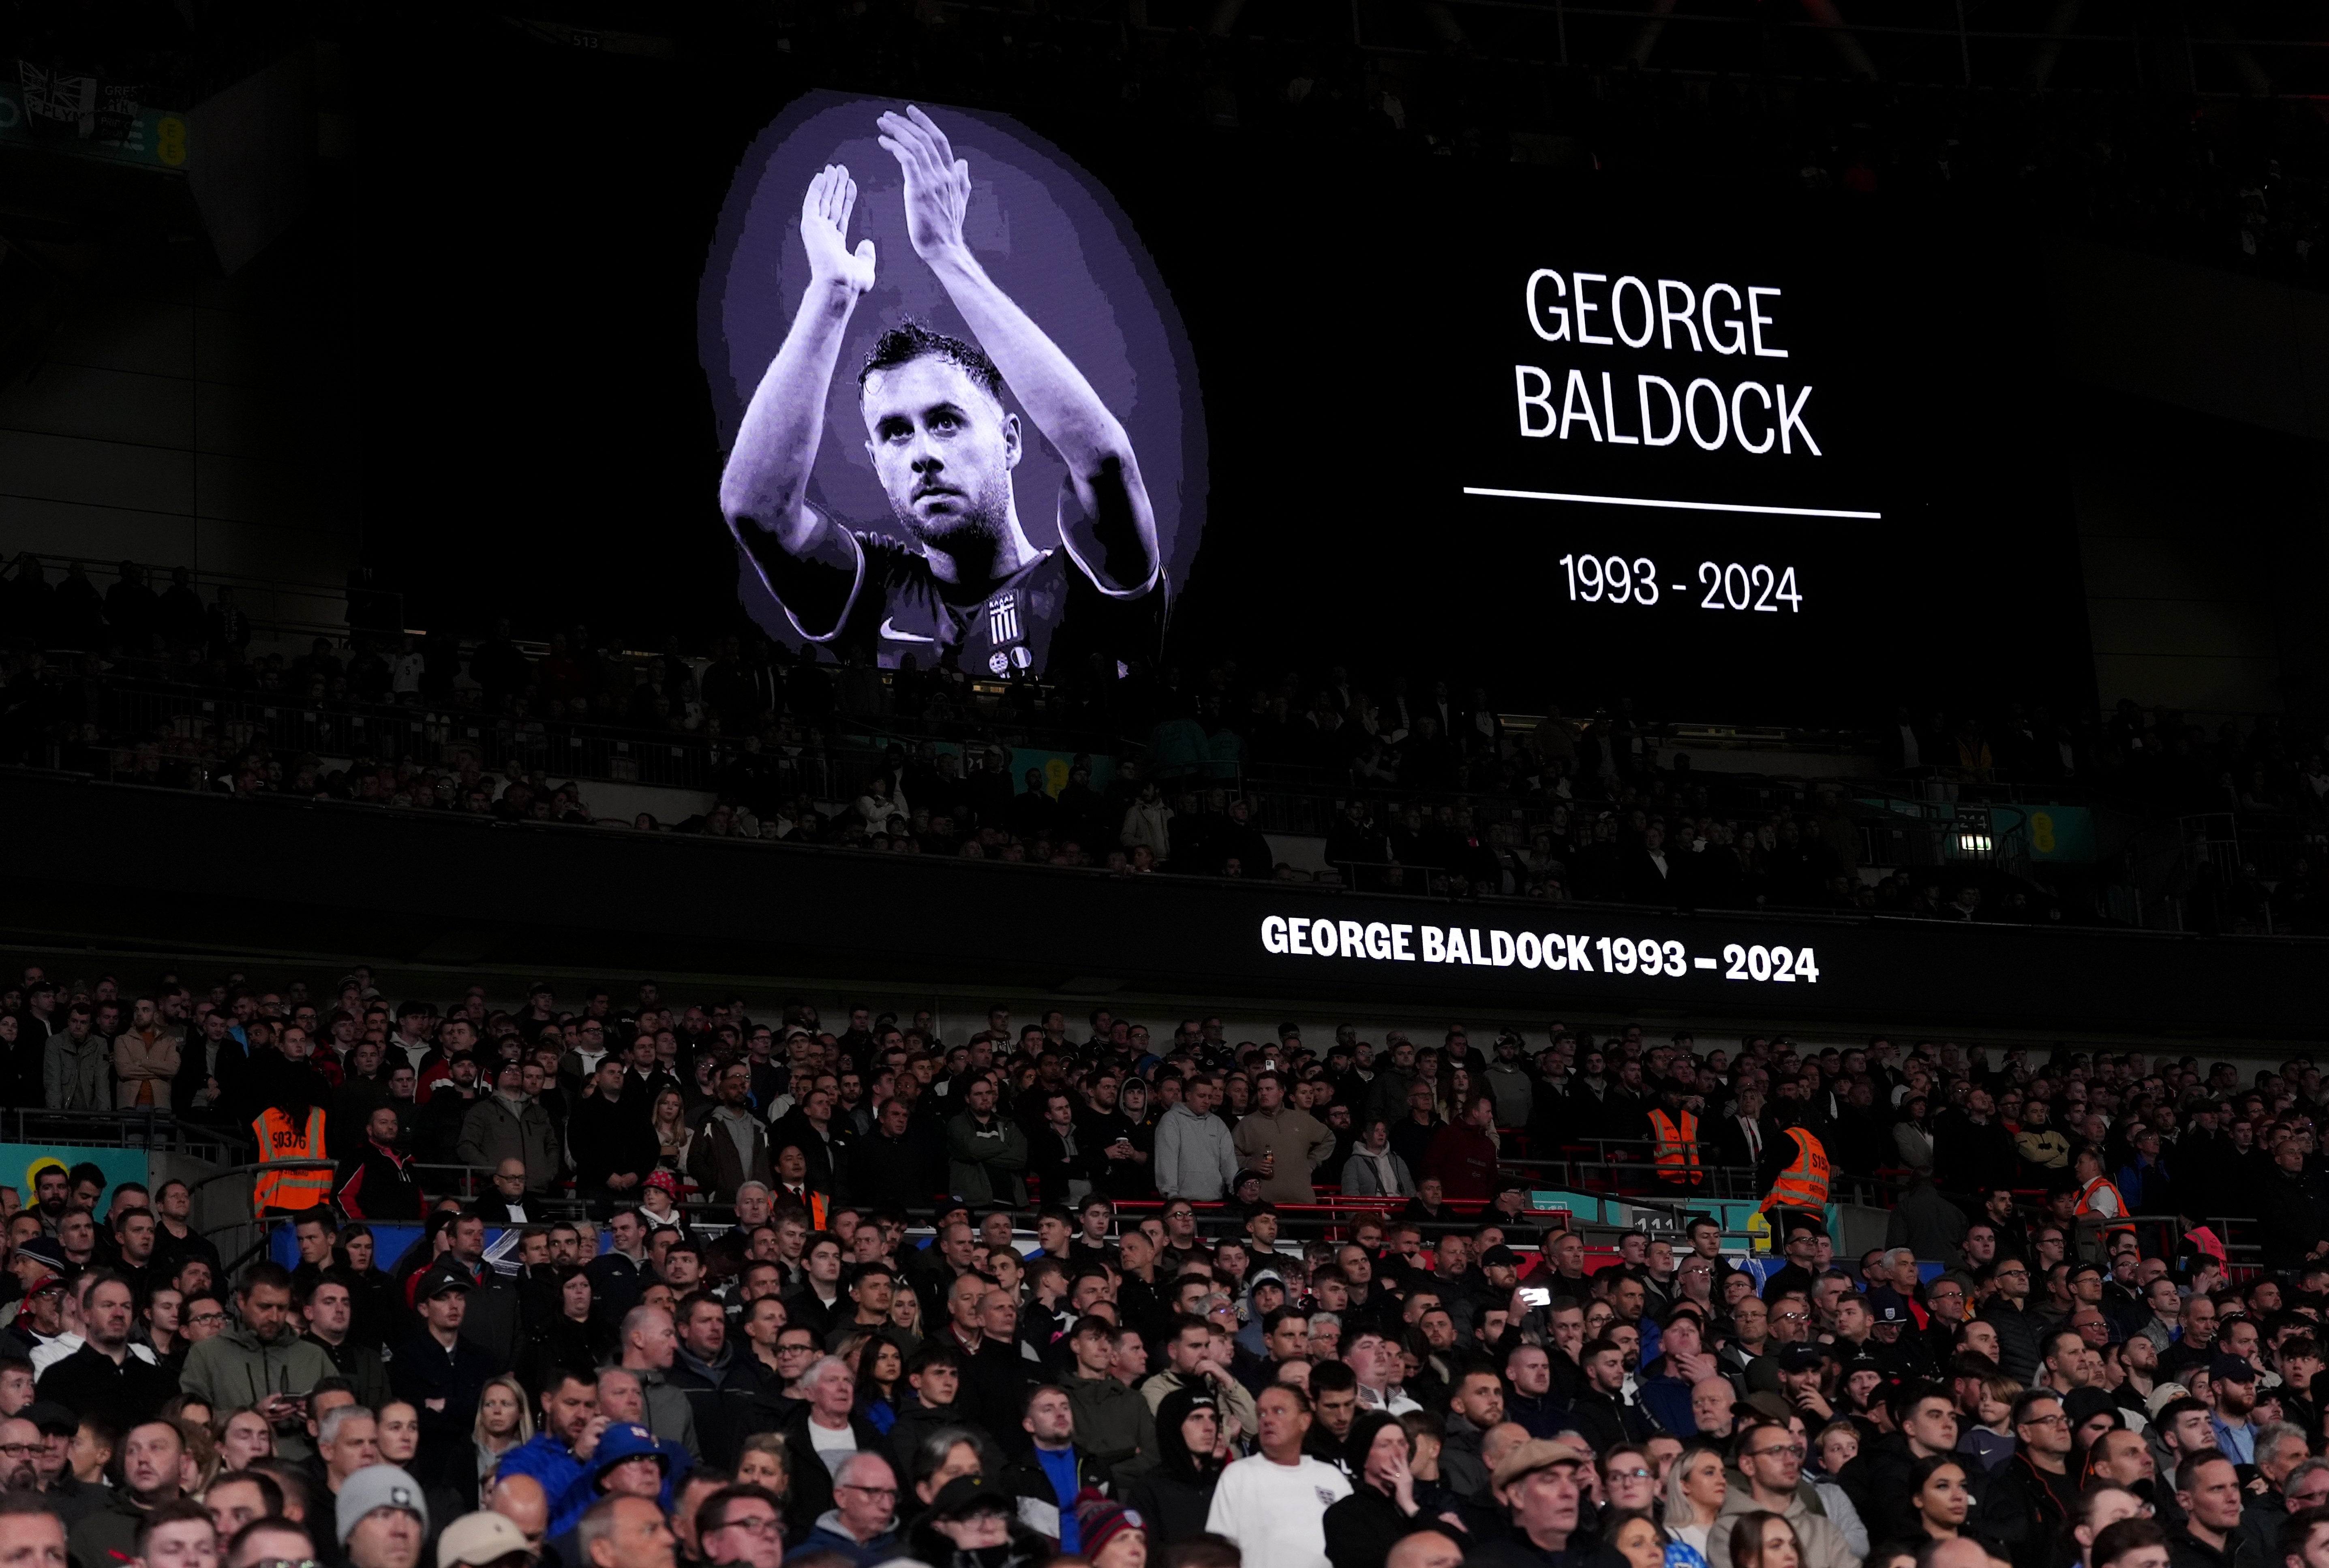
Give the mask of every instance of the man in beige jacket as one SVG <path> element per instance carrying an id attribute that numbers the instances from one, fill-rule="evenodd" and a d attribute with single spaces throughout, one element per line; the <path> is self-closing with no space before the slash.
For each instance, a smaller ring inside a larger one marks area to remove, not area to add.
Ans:
<path id="1" fill-rule="evenodd" d="M 1337 1142 L 1335 1134 L 1306 1112 L 1287 1104 L 1287 1085 L 1284 1077 L 1274 1069 L 1262 1072 L 1254 1081 L 1255 1108 L 1238 1121 L 1232 1131 L 1232 1147 L 1241 1167 L 1261 1174 L 1261 1197 L 1277 1204 L 1308 1204 L 1315 1201 L 1311 1174 L 1331 1154 Z"/>
<path id="2" fill-rule="evenodd" d="M 183 1038 L 166 1028 L 154 998 L 145 996 L 137 1000 L 130 1026 L 112 1041 L 111 1064 L 116 1084 L 117 1106 L 123 1109 L 150 1107 L 159 1110 L 170 1110 L 172 1081 L 181 1066 Z"/>

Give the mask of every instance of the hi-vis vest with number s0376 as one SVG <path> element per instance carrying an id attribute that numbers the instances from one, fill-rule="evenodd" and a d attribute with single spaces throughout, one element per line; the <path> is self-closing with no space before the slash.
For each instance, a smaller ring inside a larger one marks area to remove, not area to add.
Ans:
<path id="1" fill-rule="evenodd" d="M 304 1127 L 296 1126 L 281 1110 L 269 1106 L 251 1124 L 257 1138 L 260 1169 L 254 1185 L 254 1208 L 262 1211 L 269 1207 L 299 1210 L 326 1203 L 331 1194 L 333 1172 L 325 1168 L 285 1170 L 269 1168 L 279 1162 L 317 1160 L 324 1159 L 325 1114 L 321 1107 L 310 1107 Z"/>
<path id="2" fill-rule="evenodd" d="M 1816 1137 L 1798 1126 L 1784 1129 L 1796 1146 L 1795 1155 L 1778 1175 L 1762 1206 L 1764 1209 L 1784 1208 L 1824 1211 L 1828 1200 L 1830 1162 L 1824 1147 Z"/>

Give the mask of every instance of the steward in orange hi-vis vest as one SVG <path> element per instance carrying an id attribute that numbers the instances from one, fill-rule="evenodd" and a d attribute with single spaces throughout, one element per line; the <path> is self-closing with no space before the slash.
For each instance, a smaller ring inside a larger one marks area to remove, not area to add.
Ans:
<path id="1" fill-rule="evenodd" d="M 287 1161 L 320 1161 L 325 1158 L 325 1113 L 321 1107 L 308 1107 L 304 1122 L 297 1122 L 280 1108 L 269 1106 L 250 1124 L 257 1141 L 259 1172 L 254 1183 L 253 1211 L 262 1214 L 268 1209 L 303 1210 L 327 1201 L 333 1187 L 333 1172 L 327 1169 L 269 1169 Z"/>
<path id="2" fill-rule="evenodd" d="M 1791 1209 L 1808 1211 L 1824 1216 L 1828 1198 L 1831 1163 L 1821 1141 L 1805 1128 L 1790 1126 L 1785 1129 L 1786 1135 L 1796 1143 L 1796 1152 L 1777 1177 L 1762 1205 L 1763 1210 Z"/>

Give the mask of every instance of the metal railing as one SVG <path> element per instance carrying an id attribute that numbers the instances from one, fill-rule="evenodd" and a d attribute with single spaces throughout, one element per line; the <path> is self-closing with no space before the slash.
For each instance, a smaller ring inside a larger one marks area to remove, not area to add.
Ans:
<path id="1" fill-rule="evenodd" d="M 250 1147 L 250 1141 L 231 1130 L 179 1117 L 165 1108 L 144 1107 L 116 1110 L 52 1110 L 39 1106 L 0 1107 L 0 1141 L 62 1147 L 132 1148 L 181 1151 L 206 1158 L 235 1158 Z"/>
<path id="2" fill-rule="evenodd" d="M 188 568 L 189 585 L 214 601 L 219 588 L 231 590 L 234 604 L 255 625 L 297 635 L 344 637 L 353 627 L 401 628 L 401 596 L 377 590 L 358 589 Z M 29 552 L 42 565 L 52 589 L 71 567 L 79 565 L 99 594 L 120 580 L 120 561 L 44 552 Z M 142 568 L 147 586 L 158 596 L 169 592 L 174 567 L 135 562 Z M 13 556 L 5 576 L 13 582 L 17 571 Z M 60 648 L 60 652 L 101 651 Z"/>

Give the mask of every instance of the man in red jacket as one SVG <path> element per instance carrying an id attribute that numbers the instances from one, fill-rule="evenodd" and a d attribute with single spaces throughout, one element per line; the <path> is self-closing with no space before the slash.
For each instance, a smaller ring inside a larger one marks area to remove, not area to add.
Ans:
<path id="1" fill-rule="evenodd" d="M 374 1107 L 366 1124 L 366 1142 L 340 1160 L 334 1197 L 345 1215 L 355 1220 L 420 1221 L 423 1216 L 423 1197 L 411 1169 L 412 1157 L 394 1147 L 399 1131 L 398 1112 L 391 1105 Z"/>
<path id="2" fill-rule="evenodd" d="M 1493 1193 L 1497 1167 L 1498 1145 L 1495 1136 L 1496 1102 L 1492 1093 L 1479 1089 L 1468 1097 L 1458 1120 L 1438 1129 L 1429 1146 L 1419 1178 L 1436 1177 L 1441 1181 L 1445 1198 L 1456 1202 L 1486 1202 Z"/>

